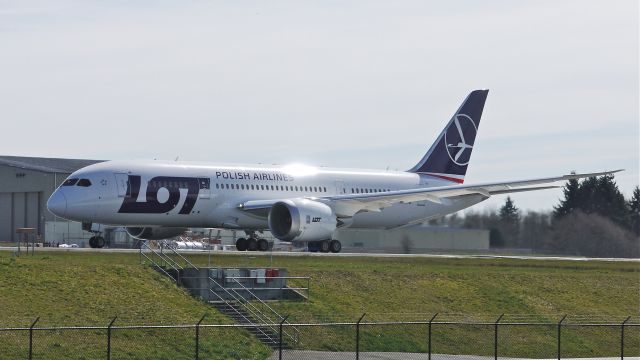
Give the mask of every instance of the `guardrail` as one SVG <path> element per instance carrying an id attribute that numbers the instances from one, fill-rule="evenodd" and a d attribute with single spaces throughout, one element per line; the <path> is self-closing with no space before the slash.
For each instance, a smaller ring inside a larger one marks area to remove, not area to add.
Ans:
<path id="1" fill-rule="evenodd" d="M 307 276 L 265 276 L 264 279 L 273 279 L 296 280 L 300 279 L 302 280 L 306 280 L 308 286 L 304 287 L 288 286 L 286 288 L 282 286 L 279 288 L 281 291 L 285 289 L 288 290 L 292 290 L 298 292 L 307 302 L 310 298 L 310 287 L 311 277 Z M 227 277 L 227 279 L 231 279 L 239 283 L 237 280 L 256 280 L 258 277 Z M 275 288 L 263 287 L 250 287 L 249 290 L 260 291 L 268 290 L 272 290 Z M 305 291 L 306 295 L 300 292 L 301 291 Z"/>

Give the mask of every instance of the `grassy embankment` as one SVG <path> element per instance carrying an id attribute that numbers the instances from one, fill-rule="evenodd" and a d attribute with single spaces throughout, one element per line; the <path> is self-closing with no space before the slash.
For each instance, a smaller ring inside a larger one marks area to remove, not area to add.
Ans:
<path id="1" fill-rule="evenodd" d="M 413 313 L 411 320 L 425 320 L 436 312 L 484 315 L 493 318 L 500 314 L 545 314 L 536 320 L 558 320 L 559 314 L 590 315 L 608 315 L 617 321 L 628 315 L 637 315 L 640 308 L 640 266 L 636 263 L 588 262 L 480 259 L 275 257 L 261 256 L 215 255 L 212 262 L 221 266 L 288 267 L 290 275 L 312 276 L 310 302 L 281 302 L 272 304 L 282 313 L 291 315 L 293 321 L 355 320 L 364 312 L 370 320 L 399 318 L 394 313 Z M 0 252 L 0 306 L 3 324 L 23 326 L 39 315 L 41 325 L 107 324 L 111 317 L 118 315 L 117 324 L 195 323 L 206 312 L 206 323 L 229 323 L 226 319 L 207 305 L 195 299 L 152 270 L 138 265 L 138 254 L 52 252 L 12 259 L 9 252 Z M 113 353 L 172 358 L 189 357 L 193 352 L 193 329 L 167 331 L 157 337 L 146 337 L 143 342 L 132 330 L 114 332 Z M 460 327 L 440 325 L 434 327 L 434 351 L 440 353 L 493 354 L 493 327 Z M 364 351 L 425 351 L 426 326 L 415 326 L 363 327 L 361 340 Z M 501 355 L 552 357 L 555 350 L 555 326 L 534 328 L 508 327 L 501 328 Z M 264 358 L 270 351 L 245 332 L 238 330 L 207 330 L 203 335 L 201 351 L 214 357 L 229 358 Z M 614 356 L 619 346 L 619 329 L 588 329 L 566 328 L 563 333 L 563 354 L 570 356 Z M 352 350 L 355 342 L 352 327 L 318 328 L 300 328 L 300 348 L 326 350 Z M 40 342 L 36 351 L 64 354 L 81 351 L 90 358 L 103 356 L 104 331 L 96 331 L 90 338 L 69 341 L 74 334 L 57 334 L 66 341 L 53 337 Z M 19 338 L 0 335 L 1 348 L 22 354 L 27 333 Z M 628 328 L 627 355 L 640 354 L 640 328 Z M 207 265 L 207 255 L 190 256 L 197 265 Z"/>

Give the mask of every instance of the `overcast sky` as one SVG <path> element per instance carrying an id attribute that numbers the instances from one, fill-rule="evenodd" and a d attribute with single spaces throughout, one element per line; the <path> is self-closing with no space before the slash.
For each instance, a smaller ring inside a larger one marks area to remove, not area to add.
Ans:
<path id="1" fill-rule="evenodd" d="M 109 159 L 170 159 L 250 163 L 302 163 L 339 167 L 409 169 L 420 159 L 470 90 L 487 87 L 490 91 L 467 175 L 467 183 L 559 175 L 571 171 L 586 172 L 626 168 L 616 179 L 627 197 L 639 180 L 639 10 L 637 1 L 235 1 L 0 1 L 0 154 L 9 155 Z M 535 210 L 550 209 L 562 193 L 558 190 L 512 195 L 518 207 Z M 498 207 L 505 199 L 497 196 L 484 205 Z"/>

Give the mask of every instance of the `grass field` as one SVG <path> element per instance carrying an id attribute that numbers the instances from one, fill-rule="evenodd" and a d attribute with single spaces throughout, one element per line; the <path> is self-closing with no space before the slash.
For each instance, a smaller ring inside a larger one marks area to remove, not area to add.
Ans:
<path id="1" fill-rule="evenodd" d="M 311 300 L 307 302 L 279 302 L 273 304 L 282 314 L 290 314 L 294 322 L 311 322 L 331 320 L 356 320 L 365 312 L 368 320 L 392 320 L 406 314 L 403 319 L 424 320 L 436 312 L 472 314 L 476 317 L 496 318 L 499 314 L 542 314 L 537 320 L 557 320 L 560 314 L 607 316 L 617 321 L 629 315 L 637 316 L 640 308 L 640 265 L 632 262 L 584 262 L 545 260 L 407 258 L 353 258 L 241 256 L 216 254 L 211 259 L 216 266 L 287 267 L 291 276 L 311 276 Z M 118 316 L 117 324 L 193 324 L 206 313 L 205 323 L 229 323 L 227 319 L 206 304 L 195 299 L 148 267 L 140 266 L 138 254 L 70 252 L 49 252 L 15 258 L 8 252 L 0 252 L 0 326 L 26 326 L 37 316 L 41 317 L 39 325 L 106 325 L 113 316 Z M 271 351 L 242 330 L 212 330 L 201 345 L 205 354 L 218 358 L 265 358 Z M 154 354 L 153 358 L 180 358 L 192 353 L 193 328 L 169 335 L 173 345 L 164 350 L 152 341 L 133 342 L 137 334 L 121 331 L 113 350 L 128 353 L 134 358 L 141 354 Z M 437 349 L 441 352 L 487 355 L 493 329 L 454 328 L 443 325 L 433 331 L 438 337 Z M 406 328 L 364 328 L 362 339 L 365 349 L 380 351 L 397 350 L 424 351 L 424 327 L 415 326 L 414 332 Z M 352 349 L 352 328 L 304 328 L 300 346 L 308 349 L 331 350 Z M 564 338 L 567 353 L 577 356 L 598 356 L 601 349 L 618 346 L 617 330 L 606 336 L 596 333 L 567 330 Z M 540 354 L 539 347 L 522 340 L 525 335 L 533 338 L 539 344 L 555 344 L 553 327 L 535 329 L 512 328 L 504 336 L 514 343 L 500 352 L 506 356 L 512 351 L 532 355 Z M 90 338 L 66 348 L 53 340 L 40 351 L 65 353 L 88 351 L 80 346 L 92 343 Z M 19 351 L 25 340 L 9 338 L 0 334 L 0 351 Z M 640 331 L 629 332 L 628 354 L 640 355 Z M 207 265 L 208 255 L 190 255 L 190 259 L 197 265 Z M 105 342 L 99 333 L 96 341 Z"/>

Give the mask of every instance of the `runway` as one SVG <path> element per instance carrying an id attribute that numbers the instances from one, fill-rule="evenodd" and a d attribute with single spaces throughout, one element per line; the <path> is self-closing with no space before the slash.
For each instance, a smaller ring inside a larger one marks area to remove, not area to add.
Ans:
<path id="1" fill-rule="evenodd" d="M 397 254 L 375 253 L 324 253 L 302 252 L 272 251 L 274 252 L 246 252 L 214 250 L 177 250 L 182 254 L 199 254 L 206 255 L 210 253 L 218 255 L 259 257 L 260 256 L 281 256 L 304 257 L 361 257 L 384 258 L 407 258 L 462 259 L 504 259 L 527 260 L 554 261 L 575 261 L 579 262 L 592 261 L 619 262 L 631 262 L 640 263 L 640 259 L 634 258 L 596 258 L 573 256 L 500 255 L 488 254 Z M 135 249 L 113 249 L 105 248 L 101 249 L 87 248 L 68 248 L 46 247 L 36 247 L 34 252 L 80 252 L 123 253 L 137 253 L 141 250 Z M 0 251 L 17 251 L 17 247 L 0 247 Z M 22 246 L 21 251 L 26 253 L 26 249 Z"/>

